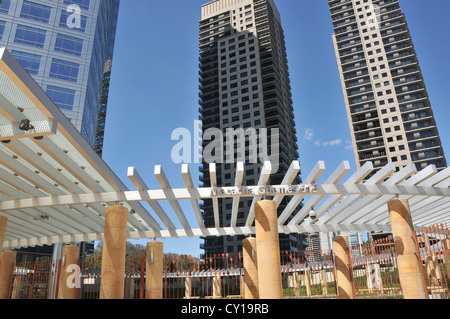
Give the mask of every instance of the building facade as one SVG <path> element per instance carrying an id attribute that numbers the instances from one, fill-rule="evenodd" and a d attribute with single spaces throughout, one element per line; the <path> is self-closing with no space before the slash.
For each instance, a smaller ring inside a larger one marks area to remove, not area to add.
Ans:
<path id="1" fill-rule="evenodd" d="M 391 162 L 395 163 L 398 169 L 413 162 L 419 171 L 429 165 L 434 164 L 439 169 L 445 168 L 447 164 L 422 73 L 405 16 L 402 12 L 398 0 L 329 0 L 329 4 L 334 30 L 333 38 L 346 105 L 356 161 L 358 167 L 369 161 L 373 162 L 375 168 L 380 168 Z"/>
<path id="2" fill-rule="evenodd" d="M 0 7 L 0 46 L 5 46 L 13 55 L 36 80 L 100 156 L 102 152 L 104 129 L 112 58 L 120 0 L 2 0 Z"/>
<path id="3" fill-rule="evenodd" d="M 278 10 L 272 0 L 215 0 L 202 6 L 202 16 L 199 27 L 200 43 L 200 117 L 203 127 L 203 148 L 210 142 L 204 137 L 210 128 L 218 129 L 225 134 L 229 130 L 249 130 L 254 129 L 260 134 L 264 128 L 267 134 L 262 137 L 270 151 L 268 155 L 277 168 L 270 177 L 268 184 L 276 185 L 280 184 L 292 161 L 298 159 L 298 150 L 284 35 Z M 235 186 L 236 167 L 237 157 L 245 153 L 245 173 L 242 186 L 257 185 L 263 163 L 262 156 L 257 162 L 249 159 L 255 152 L 247 136 L 246 141 L 241 143 L 233 138 L 223 148 L 223 152 L 216 162 L 217 166 L 217 186 Z M 242 236 L 230 237 L 206 237 L 201 247 L 206 254 L 235 253 L 242 250 Z M 303 235 L 282 235 L 280 239 L 281 250 L 302 250 L 306 244 Z M 219 200 L 220 226 L 228 227 L 231 221 L 232 199 Z M 240 201 L 236 226 L 244 226 L 252 201 L 244 198 Z M 214 226 L 213 200 L 204 200 L 203 209 L 205 227 Z M 209 163 L 204 160 L 201 170 L 200 181 L 206 186 L 210 186 Z M 279 207 L 279 214 L 286 206 L 289 199 L 285 198 Z M 225 156 L 230 149 L 235 152 L 233 156 Z M 273 139 L 275 132 L 279 132 L 279 138 Z M 293 183 L 301 183 L 298 175 Z"/>

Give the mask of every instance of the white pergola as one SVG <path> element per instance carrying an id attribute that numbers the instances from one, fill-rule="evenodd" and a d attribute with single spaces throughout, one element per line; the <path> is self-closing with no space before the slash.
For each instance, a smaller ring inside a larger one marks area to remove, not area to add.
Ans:
<path id="1" fill-rule="evenodd" d="M 184 182 L 181 188 L 172 188 L 161 166 L 155 166 L 154 175 L 160 186 L 157 190 L 150 189 L 134 167 L 128 168 L 128 177 L 137 189 L 129 190 L 107 165 L 92 149 L 80 134 L 34 80 L 4 48 L 0 50 L 0 214 L 9 218 L 3 248 L 14 248 L 50 244 L 103 240 L 105 206 L 124 205 L 129 209 L 128 222 L 128 239 L 174 238 L 203 236 L 254 235 L 255 202 L 264 198 L 273 199 L 279 205 L 284 197 L 289 197 L 289 203 L 279 217 L 279 233 L 290 233 L 344 231 L 391 231 L 386 203 L 396 197 L 409 199 L 415 227 L 427 226 L 450 221 L 450 168 L 439 171 L 432 165 L 419 172 L 412 163 L 396 173 L 394 164 L 389 164 L 368 178 L 374 170 L 372 163 L 368 163 L 349 176 L 351 166 L 345 161 L 330 173 L 325 173 L 325 163 L 320 160 L 299 186 L 291 184 L 301 169 L 298 161 L 293 162 L 280 185 L 267 185 L 271 172 L 270 162 L 264 163 L 258 183 L 254 186 L 243 186 L 244 163 L 237 163 L 235 185 L 231 187 L 217 186 L 216 165 L 211 163 L 209 169 L 212 187 L 195 188 L 188 165 L 182 165 L 180 173 Z M 199 201 L 212 198 L 214 227 L 205 227 Z M 221 225 L 220 218 L 223 213 L 218 204 L 219 198 L 233 198 L 230 225 Z M 244 198 L 253 198 L 245 225 L 237 225 L 239 202 Z M 316 220 L 309 217 L 312 208 L 317 213 Z M 162 202 L 170 203 L 170 212 L 162 206 Z M 189 209 L 183 208 L 182 201 L 187 201 Z M 325 182 L 317 183 L 323 177 Z M 151 208 L 146 210 L 145 203 Z"/>

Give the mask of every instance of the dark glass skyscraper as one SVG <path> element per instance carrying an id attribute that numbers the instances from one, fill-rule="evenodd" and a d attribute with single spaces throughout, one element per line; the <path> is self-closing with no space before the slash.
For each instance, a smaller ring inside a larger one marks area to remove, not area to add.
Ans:
<path id="1" fill-rule="evenodd" d="M 5 46 L 42 87 L 100 156 L 102 153 L 103 139 L 112 59 L 119 6 L 119 0 L 2 0 L 0 7 L 0 46 Z"/>
<path id="2" fill-rule="evenodd" d="M 298 150 L 284 35 L 278 10 L 272 0 L 215 0 L 202 6 L 202 16 L 199 27 L 200 43 L 200 111 L 204 133 L 211 128 L 219 129 L 225 136 L 227 129 L 266 129 L 269 136 L 272 129 L 278 129 L 280 135 L 276 143 L 267 141 L 274 155 L 275 143 L 279 148 L 275 162 L 279 162 L 279 169 L 270 176 L 268 184 L 280 185 L 292 161 L 299 159 Z M 244 150 L 244 141 L 231 141 L 231 145 L 224 145 L 224 155 L 229 149 L 246 154 L 245 172 L 243 180 L 243 186 L 257 185 L 263 164 L 248 160 L 254 154 L 247 137 Z M 242 236 L 206 237 L 202 247 L 206 254 L 235 253 L 242 250 Z M 224 162 L 217 165 L 217 186 L 233 186 L 235 182 L 237 159 L 224 156 Z M 233 199 L 218 199 L 220 227 L 229 227 L 232 222 Z M 281 250 L 302 251 L 306 243 L 302 235 L 280 235 Z M 251 198 L 242 198 L 239 203 L 236 226 L 244 226 L 252 203 Z M 203 215 L 206 227 L 214 227 L 214 207 L 212 200 L 204 200 Z M 204 162 L 201 171 L 202 175 L 200 179 L 206 186 L 210 186 L 209 164 Z M 283 211 L 289 201 L 287 197 L 279 205 L 279 214 Z M 299 183 L 300 179 L 298 175 L 293 183 Z"/>

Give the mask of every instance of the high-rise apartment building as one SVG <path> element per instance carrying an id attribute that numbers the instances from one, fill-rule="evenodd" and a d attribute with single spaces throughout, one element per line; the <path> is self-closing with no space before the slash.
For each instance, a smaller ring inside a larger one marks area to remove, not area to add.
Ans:
<path id="1" fill-rule="evenodd" d="M 444 169 L 447 165 L 424 80 L 405 17 L 401 10 L 398 0 L 328 0 L 334 29 L 333 37 L 344 94 L 356 160 L 358 167 L 369 161 L 373 162 L 375 168 L 381 168 L 391 161 L 399 168 L 413 162 L 419 171 L 432 163 L 439 169 Z"/>
<path id="2" fill-rule="evenodd" d="M 103 138 L 109 86 L 109 81 L 119 6 L 119 0 L 2 0 L 0 6 L 0 46 L 5 46 L 42 87 L 99 155 L 102 155 Z"/>
<path id="3" fill-rule="evenodd" d="M 280 184 L 292 161 L 298 159 L 298 150 L 292 102 L 286 50 L 280 16 L 273 0 L 215 0 L 202 6 L 202 16 L 199 27 L 200 43 L 200 110 L 204 134 L 210 128 L 216 128 L 225 134 L 227 129 L 267 129 L 270 135 L 271 129 L 279 129 L 277 164 L 280 169 L 272 174 L 268 183 L 274 185 Z M 242 236 L 229 237 L 207 237 L 201 246 L 206 254 L 225 253 L 235 253 L 242 250 Z M 217 186 L 235 186 L 236 160 L 228 158 L 222 163 L 217 163 Z M 262 166 L 262 161 L 255 162 L 247 160 L 252 153 L 247 139 L 245 147 L 246 162 L 243 186 L 257 185 Z M 280 245 L 282 250 L 302 250 L 306 244 L 303 235 L 280 235 Z M 231 223 L 232 199 L 219 199 L 220 226 L 229 227 Z M 236 226 L 244 226 L 252 202 L 252 198 L 244 198 L 240 200 Z M 205 200 L 203 206 L 203 214 L 206 227 L 214 227 L 213 200 Z M 200 179 L 206 187 L 211 185 L 208 163 L 203 162 Z M 238 151 L 243 146 L 238 143 L 224 146 L 224 154 L 227 147 Z M 290 198 L 285 198 L 279 207 L 279 214 L 286 206 Z M 299 183 L 301 178 L 297 177 L 294 183 Z M 209 141 L 203 141 L 203 146 L 207 145 Z M 272 144 L 272 153 L 276 153 Z"/>

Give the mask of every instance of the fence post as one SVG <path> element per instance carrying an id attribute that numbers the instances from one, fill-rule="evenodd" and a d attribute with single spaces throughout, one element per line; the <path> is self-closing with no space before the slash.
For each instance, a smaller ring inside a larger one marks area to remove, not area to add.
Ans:
<path id="1" fill-rule="evenodd" d="M 71 245 L 69 246 L 64 246 L 63 248 L 61 270 L 59 274 L 60 278 L 59 277 L 59 282 L 58 299 L 67 299 L 71 300 L 76 299 L 76 284 L 79 282 L 75 282 L 75 285 L 72 287 L 67 284 L 69 284 L 68 280 L 71 275 L 68 271 L 68 266 L 78 265 L 79 247 Z M 79 276 L 77 280 L 80 280 Z"/>
<path id="2" fill-rule="evenodd" d="M 124 299 L 125 270 L 126 242 L 127 236 L 127 231 L 128 209 L 122 206 L 111 206 L 106 208 L 102 262 L 101 276 L 100 299 Z"/>
<path id="3" fill-rule="evenodd" d="M 419 257 L 419 252 L 417 247 L 409 204 L 407 199 L 396 199 L 388 202 L 388 207 L 393 235 L 397 253 L 398 269 L 400 282 L 405 299 L 427 299 L 426 290 L 423 282 L 422 273 L 422 264 Z"/>
<path id="4" fill-rule="evenodd" d="M 16 252 L 10 251 L 5 251 L 0 253 L 0 298 L 1 300 L 10 298 L 9 297 L 10 288 L 13 274 L 11 266 L 15 264 L 16 256 Z"/>
<path id="5" fill-rule="evenodd" d="M 338 236 L 333 239 L 333 249 L 335 254 L 336 272 L 336 279 L 339 299 L 354 299 L 353 286 L 353 280 L 352 271 L 349 258 L 349 241 L 348 236 Z"/>
<path id="6" fill-rule="evenodd" d="M 163 299 L 163 280 L 164 262 L 163 243 L 155 241 L 147 243 L 146 258 L 146 299 Z"/>
<path id="7" fill-rule="evenodd" d="M 278 226 L 277 207 L 275 201 L 264 200 L 256 203 L 255 208 L 256 249 L 258 256 L 257 260 L 259 291 L 259 298 L 264 299 L 283 299 L 281 266 L 279 240 Z"/>
<path id="8" fill-rule="evenodd" d="M 257 261 L 256 242 L 256 238 L 250 237 L 251 238 L 244 239 L 242 244 L 243 246 L 243 255 L 244 277 L 244 295 L 245 299 L 259 299 L 258 286 L 258 276 Z"/>

